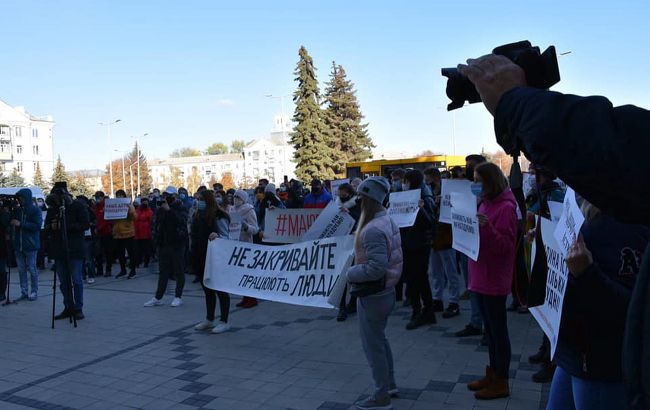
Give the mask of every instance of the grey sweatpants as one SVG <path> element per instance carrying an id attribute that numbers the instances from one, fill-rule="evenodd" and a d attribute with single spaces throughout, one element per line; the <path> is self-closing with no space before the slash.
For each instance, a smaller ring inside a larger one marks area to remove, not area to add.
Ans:
<path id="1" fill-rule="evenodd" d="M 375 385 L 374 399 L 382 399 L 389 396 L 388 391 L 390 386 L 395 384 L 392 352 L 385 333 L 388 317 L 393 309 L 395 302 L 395 291 L 393 287 L 378 294 L 358 298 L 357 307 L 362 344 L 366 357 L 371 369 Z"/>

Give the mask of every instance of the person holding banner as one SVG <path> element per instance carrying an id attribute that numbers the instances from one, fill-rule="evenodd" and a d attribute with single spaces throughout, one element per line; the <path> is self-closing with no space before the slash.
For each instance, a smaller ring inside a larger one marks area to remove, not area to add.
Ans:
<path id="1" fill-rule="evenodd" d="M 233 212 L 236 213 L 241 221 L 241 229 L 239 239 L 239 241 L 252 243 L 254 235 L 255 235 L 260 231 L 257 222 L 257 218 L 254 207 L 248 202 L 248 194 L 242 190 L 237 190 L 234 195 L 233 200 L 234 205 Z M 258 302 L 256 298 L 244 296 L 240 302 L 236 305 L 237 307 L 250 308 L 257 306 Z"/>
<path id="2" fill-rule="evenodd" d="M 511 354 L 510 341 L 507 326 L 506 299 L 511 290 L 513 277 L 517 236 L 517 228 L 516 201 L 500 168 L 495 164 L 487 162 L 475 166 L 473 189 L 480 201 L 478 212 L 480 241 L 478 261 L 469 260 L 469 289 L 476 294 L 487 337 L 489 353 L 489 364 L 486 368 L 486 375 L 481 379 L 468 384 L 469 389 L 476 392 L 475 399 L 495 399 L 509 396 L 509 387 L 508 383 Z"/>
<path id="3" fill-rule="evenodd" d="M 129 265 L 129 269 L 128 279 L 133 278 L 136 274 L 136 258 L 134 250 L 134 244 L 135 230 L 134 221 L 136 217 L 135 209 L 133 205 L 129 204 L 126 218 L 115 222 L 113 226 L 113 237 L 115 245 L 115 249 L 118 257 L 121 269 L 116 279 L 126 275 L 126 260 L 125 253 L 128 253 Z M 127 198 L 126 192 L 121 189 L 116 192 L 116 198 Z"/>
<path id="4" fill-rule="evenodd" d="M 200 198 L 197 204 L 197 210 L 192 221 L 191 233 L 192 237 L 192 261 L 193 269 L 200 278 L 205 297 L 206 311 L 206 320 L 199 323 L 194 327 L 196 331 L 210 330 L 215 334 L 223 333 L 231 329 L 228 321 L 230 306 L 230 294 L 208 288 L 203 283 L 208 242 L 217 238 L 229 238 L 230 215 L 217 205 L 213 191 L 205 190 L 200 193 Z M 219 300 L 220 312 L 220 324 L 214 325 L 217 296 Z"/>
<path id="5" fill-rule="evenodd" d="M 400 228 L 402 250 L 404 257 L 403 276 L 407 287 L 406 291 L 412 310 L 411 318 L 406 327 L 407 331 L 415 329 L 426 324 L 436 324 L 436 318 L 433 305 L 432 292 L 428 277 L 428 269 L 432 235 L 436 224 L 434 199 L 430 189 L 424 182 L 424 176 L 419 170 L 411 169 L 405 173 L 401 186 L 404 191 L 415 190 L 420 190 L 419 208 L 414 225 L 410 227 Z"/>
<path id="6" fill-rule="evenodd" d="M 650 228 L 645 226 L 619 223 L 609 216 L 602 215 L 596 207 L 584 200 L 580 208 L 585 218 L 580 236 L 569 252 L 566 261 L 570 273 L 565 292 L 558 342 L 555 355 L 557 369 L 553 378 L 548 405 L 548 409 L 627 409 L 622 370 L 623 338 L 627 311 L 634 285 L 641 266 L 641 256 L 650 239 Z"/>
<path id="7" fill-rule="evenodd" d="M 346 273 L 352 294 L 358 295 L 357 305 L 362 345 L 369 365 L 371 369 L 375 387 L 374 393 L 368 397 L 355 403 L 356 409 L 391 409 L 391 396 L 398 393 L 394 376 L 393 359 L 391 349 L 385 333 L 388 318 L 395 305 L 395 286 L 401 275 L 403 260 L 399 229 L 388 215 L 382 205 L 390 189 L 388 181 L 382 177 L 370 177 L 360 184 L 358 192 L 361 199 L 361 214 L 355 238 L 355 263 Z"/>

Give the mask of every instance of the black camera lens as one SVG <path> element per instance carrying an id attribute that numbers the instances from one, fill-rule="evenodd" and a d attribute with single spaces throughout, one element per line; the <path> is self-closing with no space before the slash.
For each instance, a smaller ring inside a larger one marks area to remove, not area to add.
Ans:
<path id="1" fill-rule="evenodd" d="M 460 108 L 464 105 L 465 101 L 472 103 L 480 102 L 481 99 L 473 84 L 455 68 L 441 68 L 441 74 L 448 78 L 446 89 L 446 93 L 451 101 L 447 107 L 448 111 Z"/>

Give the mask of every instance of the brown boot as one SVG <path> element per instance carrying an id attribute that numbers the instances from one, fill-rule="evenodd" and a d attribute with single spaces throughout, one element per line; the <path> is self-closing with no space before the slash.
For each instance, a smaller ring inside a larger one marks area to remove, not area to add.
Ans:
<path id="1" fill-rule="evenodd" d="M 478 391 L 488 387 L 495 375 L 493 370 L 490 366 L 486 366 L 486 376 L 481 379 L 471 382 L 467 384 L 468 389 L 472 391 Z"/>
<path id="2" fill-rule="evenodd" d="M 478 391 L 474 394 L 475 398 L 479 400 L 489 400 L 508 397 L 509 395 L 509 388 L 508 379 L 502 378 L 495 374 L 492 379 L 491 383 L 486 387 Z"/>

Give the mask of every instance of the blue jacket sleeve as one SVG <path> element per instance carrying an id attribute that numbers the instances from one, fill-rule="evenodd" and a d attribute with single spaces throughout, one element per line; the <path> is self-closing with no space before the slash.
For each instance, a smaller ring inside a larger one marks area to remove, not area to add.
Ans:
<path id="1" fill-rule="evenodd" d="M 363 232 L 362 245 L 368 257 L 368 262 L 363 264 L 357 264 L 351 267 L 347 272 L 348 281 L 354 283 L 380 280 L 386 273 L 386 268 L 388 265 L 388 244 L 386 236 L 379 228 L 371 228 Z"/>
<path id="2" fill-rule="evenodd" d="M 25 211 L 26 215 L 25 221 L 21 224 L 21 228 L 26 231 L 37 232 L 41 231 L 42 221 L 43 223 L 42 217 L 42 213 L 39 208 L 34 207 Z"/>
<path id="3" fill-rule="evenodd" d="M 583 97 L 524 87 L 518 87 L 503 95 L 498 105 L 494 121 L 497 140 L 507 153 L 514 154 L 521 151 L 532 161 L 548 167 L 577 192 L 604 212 L 626 222 L 646 224 L 650 222 L 650 186 L 647 182 L 646 161 L 645 157 L 650 150 L 650 111 L 630 105 L 615 107 L 606 98 L 597 96 Z"/>

